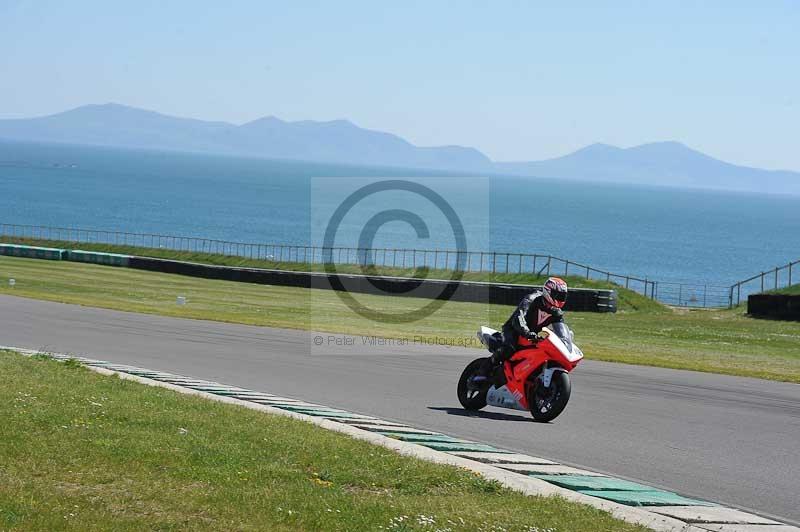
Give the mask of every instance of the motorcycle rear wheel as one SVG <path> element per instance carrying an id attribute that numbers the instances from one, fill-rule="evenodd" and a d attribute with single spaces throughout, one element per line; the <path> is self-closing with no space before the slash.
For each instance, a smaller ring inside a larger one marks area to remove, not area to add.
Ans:
<path id="1" fill-rule="evenodd" d="M 488 360 L 485 358 L 479 358 L 468 364 L 462 373 L 458 383 L 457 391 L 460 404 L 467 410 L 479 410 L 483 408 L 487 405 L 486 398 L 487 392 L 491 384 L 488 380 L 478 386 L 471 385 L 469 381 Z"/>
<path id="2" fill-rule="evenodd" d="M 549 422 L 556 418 L 565 408 L 569 400 L 571 392 L 571 384 L 569 373 L 562 371 L 558 371 L 553 374 L 549 390 L 543 386 L 541 380 L 541 375 L 536 376 L 527 388 L 529 410 L 536 421 L 543 422 Z"/>

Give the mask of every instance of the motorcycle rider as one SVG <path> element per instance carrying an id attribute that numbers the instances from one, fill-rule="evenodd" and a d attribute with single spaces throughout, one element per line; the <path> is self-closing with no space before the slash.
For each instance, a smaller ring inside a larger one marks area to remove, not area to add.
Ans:
<path id="1" fill-rule="evenodd" d="M 495 368 L 501 365 L 513 355 L 517 348 L 519 337 L 525 337 L 535 345 L 539 339 L 537 335 L 543 328 L 551 324 L 563 321 L 563 308 L 566 301 L 568 288 L 565 281 L 557 277 L 550 277 L 544 284 L 541 291 L 535 291 L 524 298 L 503 326 L 502 330 L 503 344 L 489 357 L 479 373 L 486 378 L 493 373 Z"/>

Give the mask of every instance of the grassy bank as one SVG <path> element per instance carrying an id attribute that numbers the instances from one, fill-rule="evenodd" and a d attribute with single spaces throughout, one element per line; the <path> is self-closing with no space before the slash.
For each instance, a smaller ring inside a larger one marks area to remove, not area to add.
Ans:
<path id="1" fill-rule="evenodd" d="M 605 513 L 560 499 L 522 496 L 468 472 L 407 457 L 296 420 L 274 416 L 92 373 L 79 366 L 0 351 L 0 372 L 4 377 L 0 398 L 0 529 L 39 530 L 448 530 L 644 530 L 611 518 Z"/>
<path id="2" fill-rule="evenodd" d="M 248 258 L 239 256 L 175 250 L 162 248 L 152 248 L 123 245 L 92 243 L 78 243 L 66 241 L 8 237 L 0 235 L 0 242 L 65 249 L 76 249 L 178 260 L 214 265 L 317 272 L 325 271 L 321 263 L 286 262 Z M 656 310 L 664 306 L 636 292 L 606 281 L 591 280 L 576 276 L 566 276 L 565 279 L 570 286 L 577 288 L 609 288 L 618 290 L 618 305 L 620 310 Z M 397 267 L 375 266 L 362 267 L 354 264 L 342 264 L 336 266 L 338 272 L 359 274 L 364 273 L 384 276 L 407 277 L 420 277 L 436 279 L 451 279 L 453 271 L 444 269 L 422 268 L 418 269 Z M 534 285 L 542 285 L 548 277 L 531 273 L 473 272 L 464 272 L 462 279 L 469 281 L 476 281 Z"/>
<path id="3" fill-rule="evenodd" d="M 796 284 L 789 286 L 775 290 L 772 290 L 765 292 L 771 294 L 795 295 L 800 295 L 800 284 Z"/>
<path id="4" fill-rule="evenodd" d="M 172 316 L 251 324 L 411 339 L 422 336 L 475 345 L 474 332 L 480 324 L 499 326 L 511 312 L 511 307 L 449 301 L 433 315 L 409 324 L 389 324 L 362 318 L 350 310 L 334 292 L 210 280 L 87 264 L 6 257 L 0 257 L 0 293 L 99 307 Z M 590 359 L 594 359 L 800 382 L 800 323 L 750 319 L 744 315 L 744 307 L 724 311 L 694 310 L 673 311 L 662 307 L 654 310 L 625 311 L 616 314 L 570 313 L 568 319 L 576 334 L 576 340 Z M 387 312 L 412 312 L 429 302 L 410 298 L 358 295 L 358 300 L 372 308 Z M 186 296 L 188 302 L 184 307 L 175 304 L 176 295 Z M 7 279 L 13 277 L 17 282 L 13 289 L 8 286 Z"/>

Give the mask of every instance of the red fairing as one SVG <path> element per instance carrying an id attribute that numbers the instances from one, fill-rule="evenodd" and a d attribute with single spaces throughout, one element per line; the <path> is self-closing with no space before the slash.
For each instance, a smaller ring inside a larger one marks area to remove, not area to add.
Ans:
<path id="1" fill-rule="evenodd" d="M 518 342 L 519 348 L 509 360 L 505 362 L 504 367 L 505 376 L 507 381 L 506 386 L 525 409 L 529 408 L 527 394 L 525 388 L 528 377 L 546 362 L 548 362 L 548 367 L 558 366 L 570 372 L 576 367 L 581 358 L 573 361 L 567 358 L 551 339 L 553 334 L 546 339 L 540 340 L 535 347 L 528 339 L 521 337 Z"/>

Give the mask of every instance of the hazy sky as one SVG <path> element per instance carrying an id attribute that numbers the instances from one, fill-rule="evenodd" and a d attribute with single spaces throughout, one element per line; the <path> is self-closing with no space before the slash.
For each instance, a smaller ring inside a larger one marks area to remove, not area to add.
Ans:
<path id="1" fill-rule="evenodd" d="M 419 145 L 458 144 L 477 147 L 496 160 L 538 159 L 557 156 L 596 141 L 625 146 L 659 140 L 677 140 L 727 161 L 770 168 L 800 169 L 800 1 L 602 2 L 549 3 L 485 1 L 330 1 L 324 2 L 82 1 L 0 0 L 0 119 L 49 114 L 88 103 L 116 102 L 182 116 L 242 123 L 267 114 L 290 120 L 347 118 L 364 127 L 394 132 Z"/>

